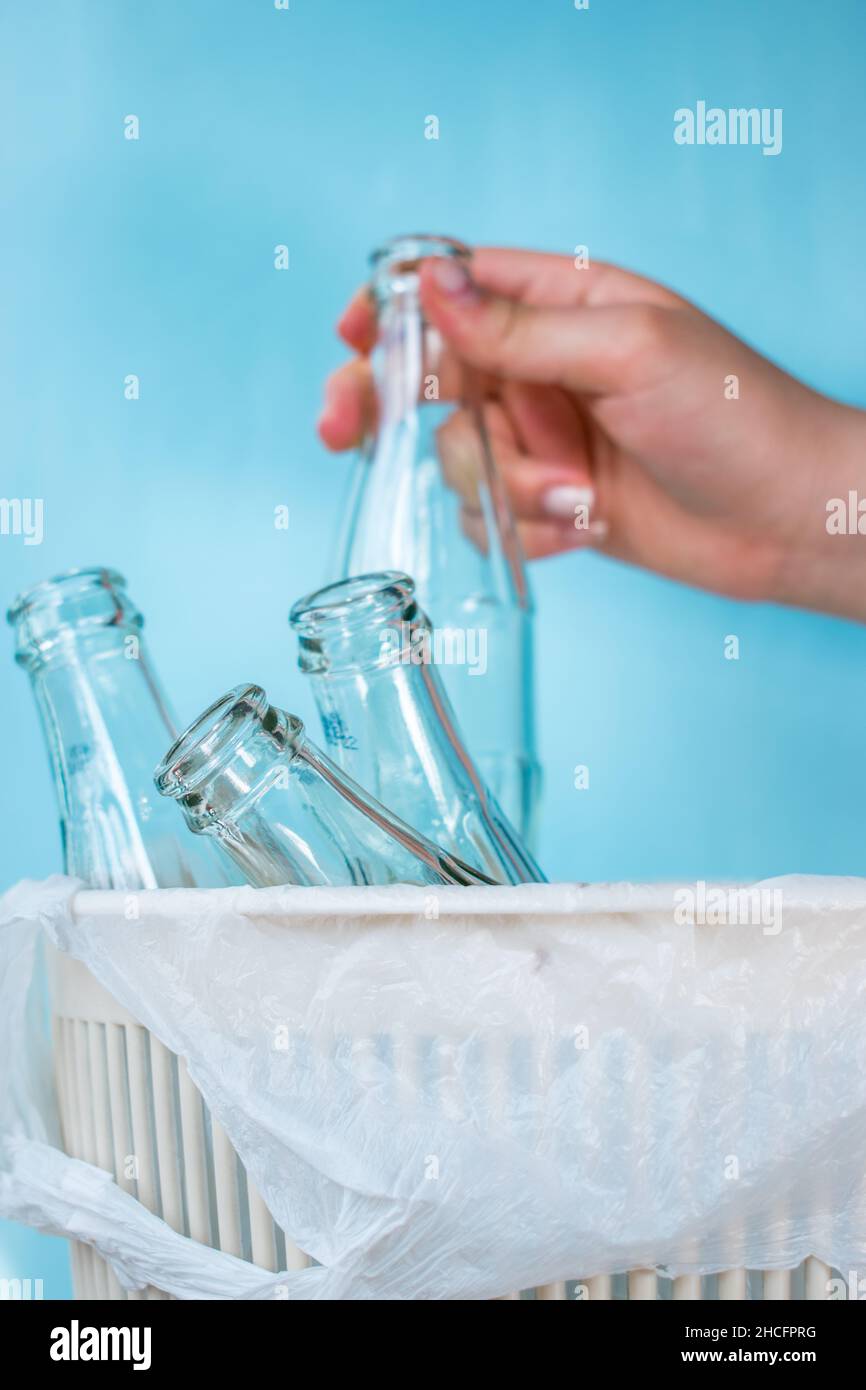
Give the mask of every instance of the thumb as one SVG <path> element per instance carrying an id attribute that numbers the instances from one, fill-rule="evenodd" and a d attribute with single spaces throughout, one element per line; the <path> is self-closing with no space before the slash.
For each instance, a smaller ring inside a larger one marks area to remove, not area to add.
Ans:
<path id="1" fill-rule="evenodd" d="M 534 307 L 518 301 L 483 293 L 476 287 L 466 266 L 455 260 L 429 258 L 421 271 L 421 298 L 426 317 L 445 336 L 461 360 L 501 377 L 563 386 L 571 390 L 603 393 L 631 388 L 646 376 L 659 345 L 659 326 L 665 309 L 645 303 L 557 308 Z"/>

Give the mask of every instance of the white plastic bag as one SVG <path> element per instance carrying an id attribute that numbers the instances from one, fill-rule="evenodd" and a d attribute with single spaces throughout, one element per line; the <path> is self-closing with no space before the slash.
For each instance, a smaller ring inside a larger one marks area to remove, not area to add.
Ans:
<path id="1" fill-rule="evenodd" d="M 163 891 L 136 895 L 79 893 L 68 879 L 22 884 L 0 900 L 0 1213 L 95 1245 L 129 1288 L 151 1282 L 181 1297 L 485 1298 L 556 1280 L 653 1265 L 670 1274 L 794 1266 L 810 1254 L 846 1271 L 866 1260 L 866 1039 L 862 1000 L 866 982 L 866 881 L 793 877 L 768 882 L 737 926 L 737 893 L 666 887 L 536 885 L 514 888 Z M 234 1144 L 278 1222 L 322 1267 L 275 1275 L 177 1235 L 97 1169 L 61 1154 L 38 1021 L 26 1013 L 42 933 L 82 961 L 116 999 L 187 1063 L 190 1074 Z"/>

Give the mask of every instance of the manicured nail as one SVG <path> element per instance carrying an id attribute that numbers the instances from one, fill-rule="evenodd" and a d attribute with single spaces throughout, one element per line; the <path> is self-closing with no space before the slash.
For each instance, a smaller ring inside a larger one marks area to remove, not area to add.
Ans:
<path id="1" fill-rule="evenodd" d="M 453 300 L 465 302 L 476 302 L 479 298 L 478 292 L 467 269 L 460 261 L 441 258 L 433 258 L 431 274 L 440 293 Z"/>
<path id="2" fill-rule="evenodd" d="M 590 514 L 595 501 L 595 490 L 588 486 L 560 485 L 549 489 L 542 495 L 541 502 L 542 509 L 549 517 L 571 520 L 577 530 L 587 530 L 590 523 Z"/>

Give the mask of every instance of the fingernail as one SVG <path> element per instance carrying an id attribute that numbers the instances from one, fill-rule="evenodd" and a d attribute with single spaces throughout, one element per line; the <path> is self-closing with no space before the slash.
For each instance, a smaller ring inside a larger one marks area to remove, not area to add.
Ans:
<path id="1" fill-rule="evenodd" d="M 438 290 L 445 296 L 453 300 L 467 302 L 475 302 L 480 297 L 467 269 L 460 261 L 441 258 L 433 258 L 431 274 Z"/>
<path id="2" fill-rule="evenodd" d="M 577 530 L 588 530 L 590 523 L 590 514 L 595 501 L 595 493 L 593 488 L 588 486 L 560 485 L 549 489 L 542 495 L 541 502 L 542 510 L 549 516 L 559 519 L 570 519 Z"/>

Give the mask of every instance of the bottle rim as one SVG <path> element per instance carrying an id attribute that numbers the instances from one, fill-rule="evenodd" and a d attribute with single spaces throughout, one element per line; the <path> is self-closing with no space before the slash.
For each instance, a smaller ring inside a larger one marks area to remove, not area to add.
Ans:
<path id="1" fill-rule="evenodd" d="M 369 257 L 369 263 L 374 272 L 379 270 L 385 262 L 394 262 L 396 267 L 404 270 L 417 268 L 417 263 L 424 259 L 432 257 L 471 258 L 472 248 L 459 240 L 442 234 L 420 232 L 401 234 L 388 239 L 372 250 Z"/>
<path id="2" fill-rule="evenodd" d="M 126 589 L 126 581 L 123 575 L 111 567 L 96 566 L 73 568 L 47 579 L 40 581 L 24 590 L 16 596 L 7 612 L 7 621 L 14 626 L 24 615 L 45 602 L 49 603 L 78 593 L 83 594 L 92 589 Z"/>
<path id="3" fill-rule="evenodd" d="M 249 683 L 236 686 L 211 704 L 175 741 L 154 771 L 154 782 L 162 795 L 178 799 L 193 793 L 231 760 L 253 726 L 258 725 L 268 734 L 282 727 L 289 751 L 295 751 L 304 731 L 303 722 L 295 716 L 276 709 L 270 705 L 265 690 L 260 686 Z"/>
<path id="4" fill-rule="evenodd" d="M 296 601 L 289 613 L 289 624 L 300 633 L 317 630 L 324 625 L 351 628 L 391 618 L 398 612 L 402 615 L 415 602 L 415 583 L 405 572 L 395 570 L 374 572 L 348 577 L 332 583 L 312 592 Z"/>

